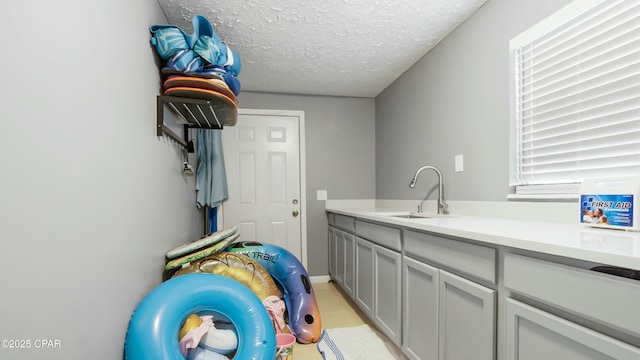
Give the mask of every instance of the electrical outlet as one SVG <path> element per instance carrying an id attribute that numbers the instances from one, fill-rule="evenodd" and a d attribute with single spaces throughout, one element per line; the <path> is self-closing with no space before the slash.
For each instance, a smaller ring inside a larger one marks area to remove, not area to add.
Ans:
<path id="1" fill-rule="evenodd" d="M 455 155 L 455 171 L 456 173 L 463 172 L 463 155 L 461 154 L 457 154 L 459 155 Z"/>

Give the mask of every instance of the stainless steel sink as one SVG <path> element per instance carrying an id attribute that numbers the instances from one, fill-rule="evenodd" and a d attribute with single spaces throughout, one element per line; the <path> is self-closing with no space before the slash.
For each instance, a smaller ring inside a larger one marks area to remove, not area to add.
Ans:
<path id="1" fill-rule="evenodd" d="M 414 219 L 431 218 L 432 216 L 425 215 L 416 213 L 412 213 L 410 214 L 402 214 L 388 215 L 392 217 L 411 219 Z"/>

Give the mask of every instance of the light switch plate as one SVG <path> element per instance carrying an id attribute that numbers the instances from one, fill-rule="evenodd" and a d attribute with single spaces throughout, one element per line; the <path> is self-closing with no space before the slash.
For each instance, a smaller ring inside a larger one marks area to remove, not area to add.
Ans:
<path id="1" fill-rule="evenodd" d="M 317 200 L 327 200 L 327 190 L 317 190 Z"/>
<path id="2" fill-rule="evenodd" d="M 461 154 L 459 154 L 455 156 L 455 171 L 456 173 L 461 172 L 463 172 L 463 155 Z"/>

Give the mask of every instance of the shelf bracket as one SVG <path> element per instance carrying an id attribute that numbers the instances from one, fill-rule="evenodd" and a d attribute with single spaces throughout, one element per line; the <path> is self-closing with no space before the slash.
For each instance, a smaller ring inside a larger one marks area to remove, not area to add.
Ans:
<path id="1" fill-rule="evenodd" d="M 157 136 L 167 136 L 188 150 L 189 153 L 194 153 L 194 148 L 193 141 L 189 139 L 188 128 L 222 129 L 223 126 L 214 110 L 213 104 L 210 100 L 178 97 L 162 95 L 157 95 Z M 164 108 L 166 104 L 176 115 L 178 119 L 184 126 L 184 135 L 182 138 L 171 129 L 165 125 L 164 118 Z"/>

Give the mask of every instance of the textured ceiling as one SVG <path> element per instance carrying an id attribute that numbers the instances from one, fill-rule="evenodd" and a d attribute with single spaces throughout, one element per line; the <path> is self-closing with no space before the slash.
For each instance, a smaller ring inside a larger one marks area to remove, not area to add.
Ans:
<path id="1" fill-rule="evenodd" d="M 243 91 L 248 91 L 366 97 L 375 97 L 488 0 L 328 0 L 316 1 L 284 0 L 278 1 L 254 0 L 158 0 L 170 23 L 178 25 L 192 34 L 191 18 L 197 14 L 205 16 L 212 24 L 218 36 L 240 55 L 243 67 L 239 76 Z"/>

